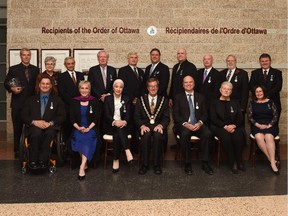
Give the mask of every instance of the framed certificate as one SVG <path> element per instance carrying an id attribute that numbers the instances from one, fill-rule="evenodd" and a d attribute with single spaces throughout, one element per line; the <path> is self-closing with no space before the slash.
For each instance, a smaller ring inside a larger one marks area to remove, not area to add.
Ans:
<path id="1" fill-rule="evenodd" d="M 82 72 L 87 76 L 88 76 L 89 68 L 98 64 L 97 55 L 100 50 L 104 50 L 101 48 L 99 49 L 75 49 L 73 50 L 73 54 L 75 61 L 75 70 L 81 72 Z"/>
<path id="2" fill-rule="evenodd" d="M 19 64 L 21 61 L 20 54 L 20 50 L 22 49 L 9 49 L 9 67 L 15 65 Z M 34 65 L 38 67 L 39 66 L 38 63 L 38 49 L 30 49 L 31 53 L 31 57 L 30 64 Z"/>
<path id="3" fill-rule="evenodd" d="M 45 58 L 48 57 L 53 57 L 56 59 L 55 72 L 65 72 L 66 70 L 65 65 L 64 67 L 64 62 L 65 58 L 71 55 L 71 50 L 69 49 L 42 49 L 41 52 L 41 71 L 44 72 L 45 70 Z"/>

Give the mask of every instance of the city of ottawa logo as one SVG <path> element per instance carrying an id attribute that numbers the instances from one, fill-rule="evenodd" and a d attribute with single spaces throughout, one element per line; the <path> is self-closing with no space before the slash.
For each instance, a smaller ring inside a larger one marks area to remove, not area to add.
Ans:
<path id="1" fill-rule="evenodd" d="M 157 34 L 157 28 L 154 26 L 149 26 L 147 29 L 147 33 L 151 36 L 153 36 Z"/>

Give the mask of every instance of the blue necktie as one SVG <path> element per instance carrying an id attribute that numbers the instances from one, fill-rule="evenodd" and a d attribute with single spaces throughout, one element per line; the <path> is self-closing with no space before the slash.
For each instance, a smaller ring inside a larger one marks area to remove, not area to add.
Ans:
<path id="1" fill-rule="evenodd" d="M 189 103 L 190 116 L 189 117 L 190 123 L 194 125 L 195 124 L 196 124 L 195 110 L 192 100 L 191 95 L 192 97 L 192 94 L 188 94 L 189 100 L 188 99 Z"/>
<path id="2" fill-rule="evenodd" d="M 207 76 L 207 72 L 208 72 L 205 68 L 203 76 L 203 84 L 205 81 Z"/>
<path id="3" fill-rule="evenodd" d="M 48 96 L 46 95 L 44 96 L 42 96 L 41 111 L 41 117 L 42 119 L 46 108 Z"/>

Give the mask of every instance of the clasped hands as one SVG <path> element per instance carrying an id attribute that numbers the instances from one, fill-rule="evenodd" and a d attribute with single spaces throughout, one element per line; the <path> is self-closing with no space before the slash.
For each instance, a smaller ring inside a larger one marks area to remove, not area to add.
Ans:
<path id="1" fill-rule="evenodd" d="M 260 129 L 267 129 L 273 126 L 269 124 L 268 125 L 256 123 L 255 126 L 259 128 Z"/>
<path id="2" fill-rule="evenodd" d="M 144 125 L 143 124 L 140 128 L 140 132 L 143 137 L 144 133 L 149 132 L 150 132 L 150 128 Z M 155 132 L 159 132 L 159 133 L 163 134 L 163 129 L 162 125 L 159 124 L 155 127 L 154 127 L 153 131 Z"/>
<path id="3" fill-rule="evenodd" d="M 235 131 L 236 127 L 236 125 L 225 125 L 224 128 L 228 133 L 233 133 Z"/>
<path id="4" fill-rule="evenodd" d="M 199 130 L 202 125 L 200 122 L 195 123 L 194 125 L 190 123 L 187 122 L 184 126 L 185 127 L 189 130 L 191 131 L 195 131 Z"/>
<path id="5" fill-rule="evenodd" d="M 127 122 L 124 120 L 115 120 L 113 124 L 115 126 L 119 128 L 122 128 L 126 126 Z"/>
<path id="6" fill-rule="evenodd" d="M 49 128 L 47 127 L 51 126 L 50 123 L 43 120 L 34 120 L 33 123 L 33 125 L 39 128 L 44 129 Z"/>
<path id="7" fill-rule="evenodd" d="M 17 94 L 21 93 L 23 89 L 21 88 L 23 87 L 11 87 L 11 91 L 15 94 Z"/>

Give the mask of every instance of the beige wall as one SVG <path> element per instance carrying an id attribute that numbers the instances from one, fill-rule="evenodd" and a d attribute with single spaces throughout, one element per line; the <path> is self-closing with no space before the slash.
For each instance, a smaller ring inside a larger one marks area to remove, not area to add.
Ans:
<path id="1" fill-rule="evenodd" d="M 176 62 L 176 50 L 182 46 L 188 50 L 188 59 L 195 63 L 198 69 L 202 66 L 202 56 L 207 53 L 211 53 L 214 57 L 214 66 L 219 69 L 225 68 L 225 57 L 229 54 L 235 54 L 238 59 L 238 66 L 250 72 L 259 66 L 258 61 L 259 55 L 264 52 L 271 53 L 274 68 L 279 68 L 283 73 L 283 88 L 281 93 L 283 108 L 282 117 L 280 123 L 280 132 L 282 143 L 287 143 L 287 100 L 287 4 L 286 0 L 245 0 L 241 1 L 233 0 L 162 0 L 89 0 L 43 0 L 39 1 L 31 0 L 9 0 L 8 5 L 8 30 L 7 45 L 8 49 L 25 47 L 41 49 L 58 48 L 67 48 L 71 49 L 80 48 L 106 48 L 110 54 L 110 64 L 118 68 L 127 63 L 126 56 L 129 51 L 137 51 L 139 55 L 139 66 L 144 67 L 149 64 L 149 52 L 154 46 L 162 51 L 162 61 L 172 67 Z M 71 28 L 72 30 L 85 27 L 86 29 L 101 28 L 110 28 L 109 33 L 105 34 L 94 33 L 46 34 L 41 33 L 43 28 Z M 224 27 L 237 29 L 252 28 L 266 30 L 268 34 L 211 34 L 213 28 L 219 30 Z M 177 28 L 200 28 L 208 30 L 209 34 L 166 34 L 166 27 Z M 139 29 L 139 34 L 124 34 L 119 33 L 119 27 Z M 159 32 L 154 36 L 147 35 L 148 26 L 156 26 Z M 12 133 L 10 115 L 8 109 L 8 131 Z M 118 32 L 113 34 L 111 32 L 114 27 L 118 27 Z"/>

